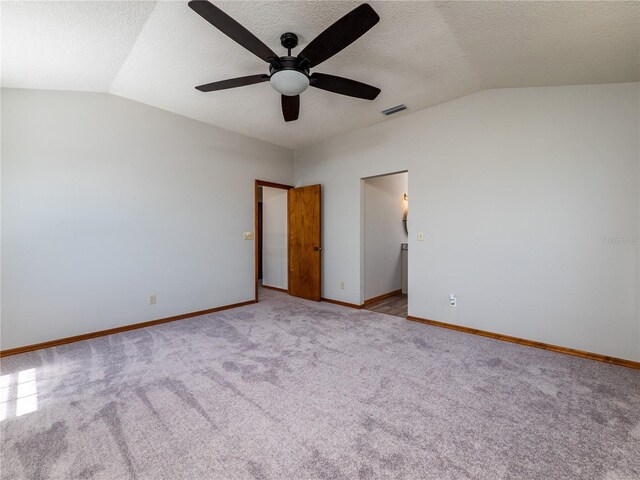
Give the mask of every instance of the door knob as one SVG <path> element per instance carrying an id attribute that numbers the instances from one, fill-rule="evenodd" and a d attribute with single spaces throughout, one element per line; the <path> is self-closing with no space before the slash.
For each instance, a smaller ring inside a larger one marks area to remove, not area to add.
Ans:
<path id="1" fill-rule="evenodd" d="M 314 251 L 321 251 L 322 249 L 322 247 L 314 246 Z"/>

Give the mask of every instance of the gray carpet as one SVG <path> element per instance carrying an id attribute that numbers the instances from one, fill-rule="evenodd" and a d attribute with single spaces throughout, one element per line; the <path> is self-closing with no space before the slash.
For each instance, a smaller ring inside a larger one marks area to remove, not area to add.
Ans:
<path id="1" fill-rule="evenodd" d="M 7 395 L 6 417 L 2 422 L 1 479 L 331 479 L 403 478 L 408 479 L 640 479 L 640 371 L 594 362 L 415 323 L 396 317 L 300 300 L 275 292 L 263 291 L 264 301 L 257 305 L 6 358 L 0 367 Z"/>

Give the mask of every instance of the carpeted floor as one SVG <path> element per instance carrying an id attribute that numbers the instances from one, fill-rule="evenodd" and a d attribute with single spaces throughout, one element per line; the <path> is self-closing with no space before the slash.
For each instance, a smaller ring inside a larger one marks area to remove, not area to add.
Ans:
<path id="1" fill-rule="evenodd" d="M 359 479 L 380 478 L 427 479 L 640 479 L 640 371 L 604 364 L 415 323 L 396 317 L 301 300 L 265 290 L 261 304 L 2 359 L 1 370 L 7 416 L 1 423 L 1 479 Z"/>

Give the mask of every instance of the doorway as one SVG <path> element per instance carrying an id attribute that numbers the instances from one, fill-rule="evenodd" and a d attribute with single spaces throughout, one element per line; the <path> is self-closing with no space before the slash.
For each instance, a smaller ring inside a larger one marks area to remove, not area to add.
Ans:
<path id="1" fill-rule="evenodd" d="M 403 171 L 362 179 L 363 196 L 362 221 L 363 254 L 362 269 L 364 309 L 406 318 L 408 313 L 408 198 L 408 171 Z"/>
<path id="2" fill-rule="evenodd" d="M 255 302 L 259 301 L 261 288 L 278 291 L 302 298 L 319 301 L 321 300 L 321 185 L 313 185 L 295 188 L 291 186 L 259 180 L 255 180 Z"/>
<path id="3" fill-rule="evenodd" d="M 260 288 L 264 288 L 288 293 L 288 274 L 287 243 L 288 239 L 287 224 L 287 194 L 292 186 L 257 180 L 255 180 L 255 300 L 258 301 Z"/>

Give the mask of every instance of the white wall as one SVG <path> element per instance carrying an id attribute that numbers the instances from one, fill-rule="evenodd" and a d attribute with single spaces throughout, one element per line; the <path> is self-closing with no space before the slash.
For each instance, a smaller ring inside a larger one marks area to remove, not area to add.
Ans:
<path id="1" fill-rule="evenodd" d="M 254 299 L 254 241 L 243 241 L 243 232 L 254 230 L 254 178 L 290 184 L 294 175 L 291 151 L 125 99 L 105 94 L 2 89 L 2 349 L 10 348 Z M 148 305 L 147 296 L 157 293 L 157 305 Z"/>
<path id="2" fill-rule="evenodd" d="M 263 285 L 286 289 L 288 288 L 288 248 L 287 225 L 287 190 L 268 187 L 262 187 L 263 194 Z"/>
<path id="3" fill-rule="evenodd" d="M 404 194 L 408 193 L 407 172 L 396 174 L 366 179 L 363 183 L 364 193 L 364 274 L 365 300 L 389 293 L 401 289 L 401 243 L 408 242 L 402 219 L 406 208 L 406 203 L 403 198 Z"/>
<path id="4" fill-rule="evenodd" d="M 412 315 L 634 360 L 640 360 L 639 271 L 638 241 L 617 242 L 609 240 L 621 237 L 638 238 L 640 218 L 639 201 L 639 84 L 606 85 L 504 89 L 485 91 L 331 139 L 296 152 L 296 185 L 323 183 L 323 296 L 351 303 L 361 303 L 360 178 L 408 169 L 410 198 L 409 311 Z M 448 307 L 448 294 L 457 293 L 458 307 Z M 425 241 L 417 241 L 417 232 L 425 232 Z"/>

